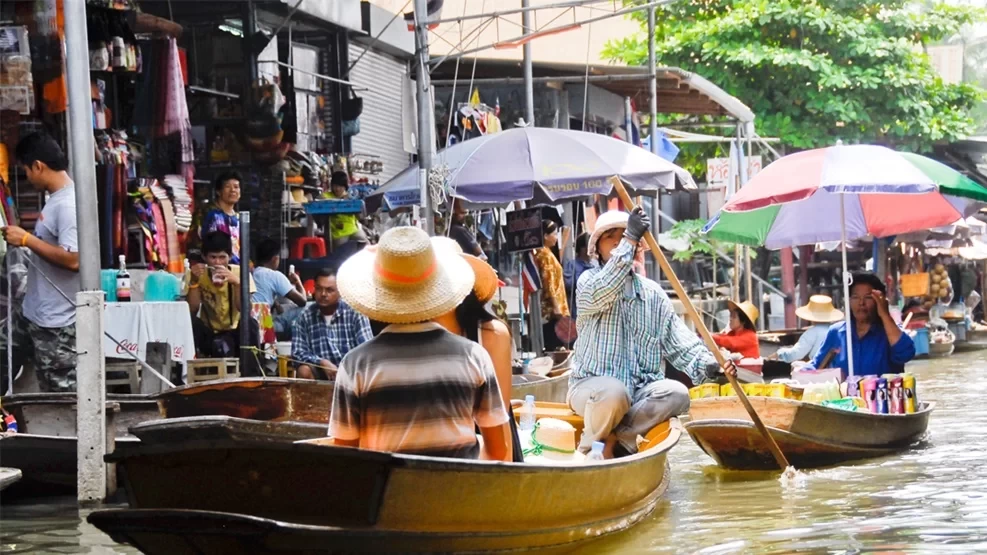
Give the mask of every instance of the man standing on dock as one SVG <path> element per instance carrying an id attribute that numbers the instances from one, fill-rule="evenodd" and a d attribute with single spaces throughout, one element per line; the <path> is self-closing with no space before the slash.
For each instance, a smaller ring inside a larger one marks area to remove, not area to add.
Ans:
<path id="1" fill-rule="evenodd" d="M 67 159 L 58 143 L 49 135 L 33 134 L 22 139 L 16 147 L 17 161 L 23 168 L 31 185 L 36 189 L 49 195 L 32 234 L 17 225 L 3 228 L 4 239 L 12 246 L 23 247 L 31 251 L 28 267 L 28 281 L 21 317 L 13 323 L 13 364 L 15 372 L 27 358 L 31 356 L 41 390 L 45 392 L 74 392 L 76 387 L 76 308 L 72 300 L 80 289 L 77 223 L 74 184 L 67 172 Z"/>
<path id="2" fill-rule="evenodd" d="M 600 266 L 586 271 L 579 280 L 576 292 L 578 338 L 575 347 L 568 399 L 571 409 L 584 418 L 584 430 L 579 448 L 587 453 L 594 442 L 606 438 L 607 450 L 616 454 L 637 452 L 636 440 L 659 423 L 686 412 L 690 403 L 688 390 L 681 382 L 664 378 L 663 358 L 698 384 L 719 375 L 720 368 L 714 356 L 676 314 L 670 299 L 657 283 L 634 273 L 634 259 L 641 239 L 650 227 L 650 219 L 640 207 L 629 216 L 623 211 L 607 211 L 598 220 L 589 242 L 589 256 L 597 258 Z"/>

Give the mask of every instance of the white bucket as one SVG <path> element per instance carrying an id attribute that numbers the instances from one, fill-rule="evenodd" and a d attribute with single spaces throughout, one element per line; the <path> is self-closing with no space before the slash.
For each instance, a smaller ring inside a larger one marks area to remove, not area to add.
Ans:
<path id="1" fill-rule="evenodd" d="M 275 343 L 275 348 L 278 355 L 283 356 L 291 356 L 291 349 L 292 341 L 279 341 Z"/>

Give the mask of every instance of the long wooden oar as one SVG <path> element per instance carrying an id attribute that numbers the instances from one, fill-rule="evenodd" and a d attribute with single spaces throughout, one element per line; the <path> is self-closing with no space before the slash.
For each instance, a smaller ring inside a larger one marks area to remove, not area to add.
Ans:
<path id="1" fill-rule="evenodd" d="M 707 347 L 713 354 L 721 367 L 726 367 L 727 361 L 719 350 L 706 326 L 661 250 L 650 230 L 645 233 L 644 238 L 651 250 L 652 254 L 671 283 L 672 287 L 683 304 L 687 313 L 693 321 Z M 764 425 L 754 409 L 735 376 L 726 373 L 726 375 L 736 394 L 747 411 L 756 427 L 764 438 L 770 450 L 781 470 L 786 470 L 790 465 L 783 453 Z M 627 210 L 632 211 L 636 206 L 619 178 L 611 177 L 610 182 Z"/>

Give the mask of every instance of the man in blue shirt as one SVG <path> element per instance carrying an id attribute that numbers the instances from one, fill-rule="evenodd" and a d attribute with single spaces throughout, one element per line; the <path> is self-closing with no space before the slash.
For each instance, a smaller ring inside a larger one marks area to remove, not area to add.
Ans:
<path id="1" fill-rule="evenodd" d="M 852 316 L 854 375 L 879 375 L 887 373 L 900 373 L 904 371 L 904 365 L 915 356 L 915 348 L 911 337 L 900 328 L 890 315 L 888 301 L 885 295 L 886 289 L 881 280 L 872 274 L 854 274 L 850 288 L 850 308 Z M 842 369 L 844 375 L 848 375 L 846 322 L 840 322 L 831 327 L 821 348 L 811 364 L 815 369 L 832 349 L 838 350 L 831 364 Z"/>

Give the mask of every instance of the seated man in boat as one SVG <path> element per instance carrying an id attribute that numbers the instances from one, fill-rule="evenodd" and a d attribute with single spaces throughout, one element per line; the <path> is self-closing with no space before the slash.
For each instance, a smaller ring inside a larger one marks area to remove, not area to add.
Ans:
<path id="1" fill-rule="evenodd" d="M 583 273 L 576 290 L 578 337 L 576 341 L 568 397 L 570 408 L 584 418 L 584 429 L 579 448 L 588 453 L 594 441 L 607 440 L 607 451 L 622 450 L 632 454 L 637 451 L 636 438 L 644 435 L 657 424 L 687 411 L 690 403 L 688 390 L 682 383 L 665 378 L 663 359 L 667 359 L 675 368 L 685 373 L 697 384 L 717 377 L 720 369 L 714 356 L 676 314 L 670 299 L 657 283 L 633 272 L 635 253 L 651 222 L 640 207 L 629 216 L 623 211 L 609 211 L 599 217 L 589 243 L 590 255 L 597 258 L 599 265 Z M 731 362 L 727 371 L 735 372 Z"/>
<path id="2" fill-rule="evenodd" d="M 858 273 L 853 275 L 850 287 L 850 300 L 854 375 L 878 375 L 904 372 L 904 365 L 915 357 L 915 347 L 911 337 L 900 328 L 890 314 L 885 285 L 877 276 L 867 273 Z M 817 368 L 832 349 L 837 351 L 830 366 L 842 368 L 844 376 L 848 375 L 847 338 L 847 322 L 840 322 L 831 326 L 820 350 L 811 363 L 811 368 Z"/>
<path id="3" fill-rule="evenodd" d="M 753 303 L 746 301 L 738 304 L 732 301 L 727 301 L 730 315 L 729 324 L 729 329 L 723 333 L 713 335 L 713 340 L 718 346 L 733 353 L 737 353 L 746 358 L 760 358 L 759 344 L 754 322 L 758 319 L 759 312 Z"/>
<path id="4" fill-rule="evenodd" d="M 831 297 L 824 295 L 812 295 L 807 305 L 800 307 L 796 310 L 796 317 L 813 324 L 810 328 L 804 331 L 795 345 L 782 348 L 767 358 L 774 360 L 791 363 L 799 361 L 815 359 L 821 349 L 832 323 L 844 320 L 844 315 L 842 311 L 835 309 Z"/>
<path id="5" fill-rule="evenodd" d="M 335 272 L 326 269 L 318 272 L 315 278 L 314 298 L 316 302 L 304 309 L 294 322 L 292 328 L 292 358 L 303 363 L 297 369 L 298 378 L 327 380 L 333 378 L 342 359 L 349 351 L 370 340 L 373 336 L 368 318 L 354 310 L 340 299 Z"/>
<path id="6" fill-rule="evenodd" d="M 346 261 L 338 272 L 339 293 L 348 304 L 371 319 L 389 324 L 378 336 L 349 352 L 342 360 L 336 378 L 329 427 L 336 444 L 373 450 L 443 457 L 478 459 L 481 449 L 474 426 L 480 427 L 486 459 L 510 461 L 511 453 L 508 448 L 509 424 L 491 356 L 477 343 L 456 335 L 430 320 L 454 310 L 473 289 L 475 277 L 468 263 L 458 254 L 434 248 L 427 234 L 418 228 L 404 226 L 386 230 L 376 248 L 366 248 Z"/>

